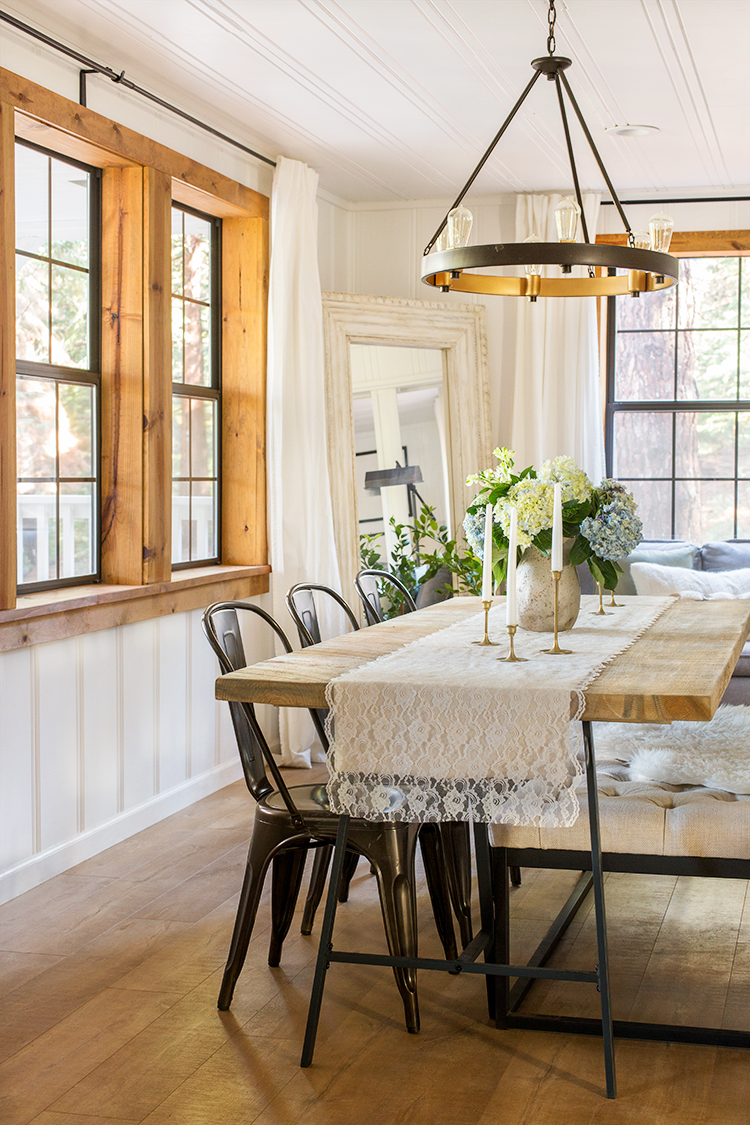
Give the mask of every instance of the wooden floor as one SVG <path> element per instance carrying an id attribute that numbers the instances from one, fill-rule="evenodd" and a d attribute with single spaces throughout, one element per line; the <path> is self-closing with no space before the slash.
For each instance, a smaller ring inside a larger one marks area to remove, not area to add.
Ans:
<path id="1" fill-rule="evenodd" d="M 285 946 L 280 969 L 267 968 L 268 904 L 265 899 L 231 1013 L 219 1013 L 215 1005 L 239 890 L 253 805 L 239 782 L 0 908 L 0 1121 L 5 1125 L 115 1125 L 126 1122 L 165 1125 L 591 1125 L 598 1123 L 653 1125 L 733 1125 L 750 1119 L 750 1052 L 694 1046 L 617 1041 L 619 1096 L 613 1103 L 604 1098 L 600 1040 L 529 1032 L 497 1032 L 487 1021 L 482 979 L 420 974 L 421 1035 L 407 1036 L 390 969 L 333 965 L 328 978 L 315 1063 L 305 1072 L 298 1065 L 317 937 L 301 938 L 297 918 Z M 750 918 L 745 882 L 610 875 L 607 886 L 616 1016 L 750 1028 Z M 518 957 L 533 946 L 573 884 L 569 874 L 528 872 L 513 898 Z M 349 903 L 339 909 L 338 946 L 383 950 L 382 927 L 373 879 L 360 863 Z M 596 1014 L 598 997 L 592 985 L 539 984 L 532 995 L 536 1010 Z M 584 908 L 566 938 L 557 963 L 591 968 L 595 961 L 591 912 Z M 420 883 L 421 952 L 440 956 L 430 913 Z"/>

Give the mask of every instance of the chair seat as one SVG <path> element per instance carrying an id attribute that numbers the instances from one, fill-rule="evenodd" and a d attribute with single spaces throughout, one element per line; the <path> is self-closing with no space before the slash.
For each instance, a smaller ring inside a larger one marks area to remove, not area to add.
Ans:
<path id="1" fill-rule="evenodd" d="M 331 812 L 325 783 L 312 786 L 295 786 L 289 787 L 289 792 L 296 806 L 303 815 L 307 812 L 308 814 L 324 812 L 332 816 L 339 816 Z M 280 794 L 277 790 L 259 803 L 266 808 L 281 812 L 287 812 L 286 807 Z M 390 789 L 391 799 L 391 805 L 397 805 L 402 796 L 397 789 Z"/>

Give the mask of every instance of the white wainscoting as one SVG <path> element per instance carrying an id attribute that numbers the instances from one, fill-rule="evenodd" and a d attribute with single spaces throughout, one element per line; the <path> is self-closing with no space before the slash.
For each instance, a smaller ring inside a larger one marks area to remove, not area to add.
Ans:
<path id="1" fill-rule="evenodd" d="M 200 628 L 201 611 L 191 611 L 0 655 L 0 902 L 4 902 L 241 777 L 228 706 L 213 699 L 217 663 Z M 274 655 L 263 628 L 250 628 L 245 638 L 249 662 Z M 259 716 L 274 743 L 273 713 L 259 707 Z"/>

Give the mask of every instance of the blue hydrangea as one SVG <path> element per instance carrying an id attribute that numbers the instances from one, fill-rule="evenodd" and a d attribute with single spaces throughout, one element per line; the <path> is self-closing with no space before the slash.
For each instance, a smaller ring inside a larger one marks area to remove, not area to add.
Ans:
<path id="1" fill-rule="evenodd" d="M 485 511 L 482 509 L 474 513 L 467 512 L 463 522 L 463 527 L 467 542 L 472 551 L 479 559 L 483 559 L 484 543 Z"/>
<path id="2" fill-rule="evenodd" d="M 580 524 L 580 532 L 588 541 L 595 555 L 602 560 L 618 561 L 629 554 L 641 541 L 643 528 L 640 520 L 635 513 L 635 503 L 625 489 L 618 485 L 607 489 L 608 497 L 612 497 L 612 501 L 601 506 L 594 517 L 588 517 Z M 617 483 L 608 481 L 602 483 L 609 485 Z"/>

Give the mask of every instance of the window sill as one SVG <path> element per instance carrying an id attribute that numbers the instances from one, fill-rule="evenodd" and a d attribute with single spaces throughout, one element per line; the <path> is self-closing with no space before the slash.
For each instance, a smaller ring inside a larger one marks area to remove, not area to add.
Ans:
<path id="1" fill-rule="evenodd" d="M 172 614 L 202 608 L 217 600 L 246 598 L 268 592 L 270 566 L 254 566 L 211 566 L 176 572 L 172 581 L 143 586 L 90 585 L 46 591 L 18 597 L 16 609 L 0 611 L 0 652 L 12 650 Z"/>

